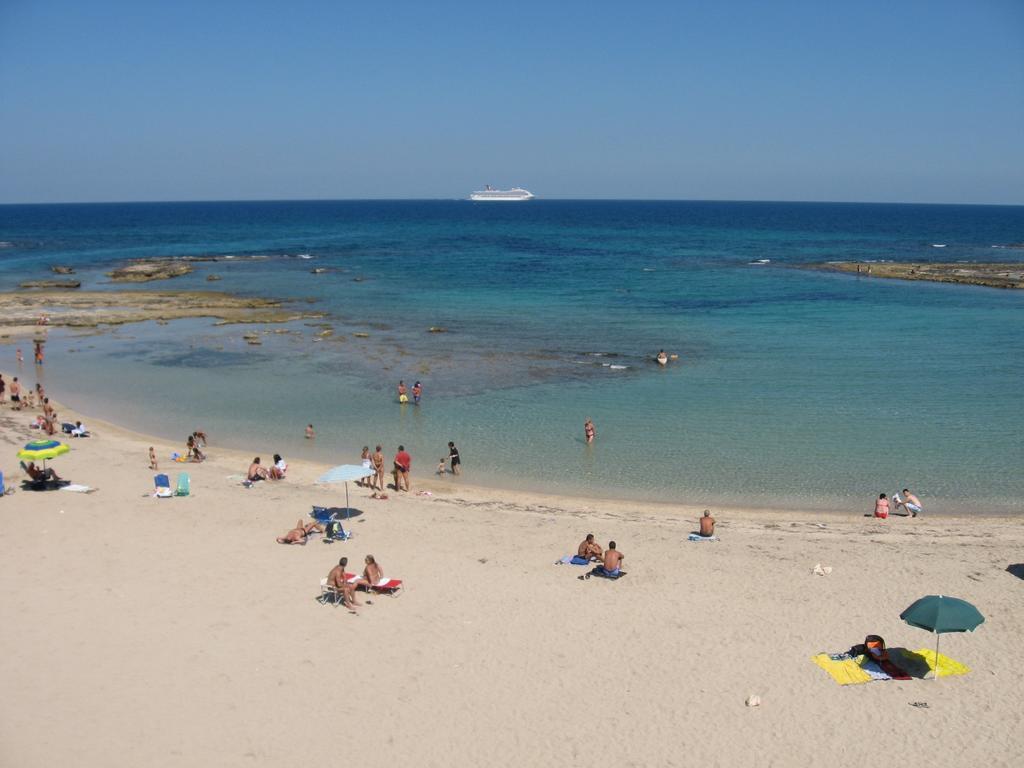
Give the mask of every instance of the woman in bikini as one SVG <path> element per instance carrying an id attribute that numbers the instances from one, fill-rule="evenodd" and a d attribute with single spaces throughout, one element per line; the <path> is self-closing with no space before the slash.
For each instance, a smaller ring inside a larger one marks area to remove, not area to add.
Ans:
<path id="1" fill-rule="evenodd" d="M 381 491 L 385 491 L 385 480 L 384 476 L 385 468 L 385 459 L 382 450 L 382 446 L 377 445 L 374 453 L 371 458 L 373 467 L 375 474 L 371 481 L 371 487 Z"/>

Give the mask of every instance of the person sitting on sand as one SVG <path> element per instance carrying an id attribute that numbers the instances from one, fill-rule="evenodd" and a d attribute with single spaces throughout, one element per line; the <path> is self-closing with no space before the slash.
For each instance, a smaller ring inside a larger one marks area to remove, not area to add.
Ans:
<path id="1" fill-rule="evenodd" d="M 588 560 L 595 558 L 599 560 L 603 558 L 603 551 L 599 544 L 594 540 L 594 534 L 588 533 L 585 538 L 580 544 L 578 548 L 578 557 Z"/>
<path id="2" fill-rule="evenodd" d="M 187 442 L 188 456 L 190 460 L 197 462 L 202 462 L 205 458 L 205 456 L 200 449 L 194 434 L 188 437 Z"/>
<path id="3" fill-rule="evenodd" d="M 347 564 L 347 558 L 342 557 L 339 562 L 329 573 L 327 577 L 327 585 L 335 590 L 337 594 L 341 595 L 345 604 L 351 612 L 355 613 L 357 604 L 355 600 L 355 585 L 348 583 L 345 576 L 345 568 Z"/>
<path id="4" fill-rule="evenodd" d="M 608 547 L 603 556 L 603 564 L 597 567 L 603 575 L 614 578 L 621 575 L 620 565 L 625 556 L 617 550 L 615 541 L 610 541 Z"/>
<path id="5" fill-rule="evenodd" d="M 874 517 L 884 519 L 888 517 L 890 509 L 889 501 L 885 493 L 881 493 L 875 503 L 874 513 Z"/>
<path id="6" fill-rule="evenodd" d="M 363 586 L 368 589 L 380 583 L 384 577 L 382 566 L 376 561 L 373 555 L 367 555 L 365 558 L 365 566 L 361 578 L 354 579 L 350 583 L 355 587 Z"/>
<path id="7" fill-rule="evenodd" d="M 52 468 L 39 469 L 34 462 L 30 462 L 26 467 L 26 471 L 34 482 L 45 482 L 49 481 L 60 482 L 61 479 Z"/>
<path id="8" fill-rule="evenodd" d="M 269 478 L 275 480 L 280 480 L 285 478 L 287 468 L 287 464 L 279 454 L 274 454 L 274 464 L 269 471 Z"/>
<path id="9" fill-rule="evenodd" d="M 715 518 L 712 517 L 710 511 L 706 509 L 699 521 L 699 535 L 703 537 L 712 537 L 714 534 Z"/>
<path id="10" fill-rule="evenodd" d="M 918 513 L 923 511 L 923 507 L 919 499 L 906 488 L 904 488 L 901 494 L 894 495 L 895 509 L 897 512 L 901 507 L 910 512 L 912 517 L 916 517 Z"/>
<path id="11" fill-rule="evenodd" d="M 267 480 L 269 476 L 268 470 L 260 465 L 261 460 L 258 456 L 253 459 L 247 473 L 247 481 L 254 482 L 262 480 Z"/>
<path id="12" fill-rule="evenodd" d="M 275 540 L 280 544 L 297 544 L 305 545 L 310 534 L 314 532 L 324 533 L 324 526 L 318 522 L 305 523 L 300 518 L 294 528 L 290 530 L 282 537 L 279 537 Z"/>
<path id="13" fill-rule="evenodd" d="M 89 435 L 88 430 L 81 421 L 76 421 L 75 426 L 69 433 L 74 437 L 88 437 Z"/>

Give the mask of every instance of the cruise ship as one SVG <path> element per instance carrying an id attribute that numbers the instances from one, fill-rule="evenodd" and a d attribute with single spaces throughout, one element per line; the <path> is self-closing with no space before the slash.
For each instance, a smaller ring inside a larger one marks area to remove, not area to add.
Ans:
<path id="1" fill-rule="evenodd" d="M 533 194 L 526 190 L 518 187 L 506 190 L 493 189 L 490 185 L 486 185 L 484 190 L 475 191 L 471 193 L 470 200 L 475 201 L 516 201 L 529 200 L 533 198 Z"/>

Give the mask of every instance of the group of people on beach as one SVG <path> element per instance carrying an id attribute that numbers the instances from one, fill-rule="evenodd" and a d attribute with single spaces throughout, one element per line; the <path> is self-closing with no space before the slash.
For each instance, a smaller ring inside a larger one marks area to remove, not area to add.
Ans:
<path id="1" fill-rule="evenodd" d="M 385 583 L 384 569 L 372 554 L 364 557 L 364 568 L 362 574 L 358 576 L 346 573 L 348 558 L 343 556 L 336 566 L 328 573 L 326 586 L 342 599 L 344 605 L 354 614 L 361 603 L 356 601 L 356 592 L 361 587 L 369 592 Z"/>
<path id="2" fill-rule="evenodd" d="M 610 541 L 607 550 L 603 550 L 595 539 L 594 534 L 588 533 L 582 542 L 578 545 L 577 557 L 589 561 L 597 562 L 596 571 L 598 575 L 615 579 L 621 575 L 621 564 L 625 557 L 618 549 L 615 541 Z"/>
<path id="3" fill-rule="evenodd" d="M 923 512 L 923 506 L 919 498 L 908 489 L 904 488 L 901 493 L 897 493 L 893 495 L 894 508 L 892 512 L 897 515 L 902 506 L 905 517 L 908 512 L 911 517 L 917 517 L 919 513 Z M 882 492 L 876 500 L 873 514 L 874 518 L 887 519 L 890 513 L 891 505 L 887 494 Z"/>
<path id="4" fill-rule="evenodd" d="M 246 478 L 247 482 L 253 483 L 266 480 L 281 480 L 285 479 L 287 471 L 287 464 L 280 455 L 275 453 L 273 456 L 273 464 L 268 468 L 262 465 L 260 456 L 255 456 L 248 469 Z"/>

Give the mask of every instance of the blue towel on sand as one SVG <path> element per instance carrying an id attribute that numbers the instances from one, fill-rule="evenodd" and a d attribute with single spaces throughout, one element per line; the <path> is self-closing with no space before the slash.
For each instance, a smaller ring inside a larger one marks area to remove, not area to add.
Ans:
<path id="1" fill-rule="evenodd" d="M 574 565 L 589 565 L 589 560 L 581 557 L 577 555 L 571 558 L 570 563 Z"/>

